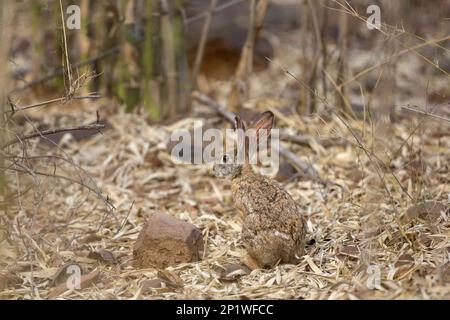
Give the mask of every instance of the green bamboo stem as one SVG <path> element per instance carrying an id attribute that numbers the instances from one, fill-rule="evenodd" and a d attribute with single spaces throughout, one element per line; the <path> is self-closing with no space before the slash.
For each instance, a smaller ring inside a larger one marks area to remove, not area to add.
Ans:
<path id="1" fill-rule="evenodd" d="M 160 109 L 156 103 L 152 94 L 155 82 L 154 77 L 154 67 L 153 69 L 155 49 L 153 44 L 154 40 L 154 31 L 155 33 L 153 14 L 154 10 L 153 1 L 145 1 L 145 11 L 146 15 L 145 26 L 145 37 L 143 47 L 143 54 L 141 58 L 141 62 L 143 75 L 141 89 L 142 87 L 143 100 L 142 102 L 145 109 L 148 113 L 150 120 L 155 121 L 161 120 L 162 116 Z"/>

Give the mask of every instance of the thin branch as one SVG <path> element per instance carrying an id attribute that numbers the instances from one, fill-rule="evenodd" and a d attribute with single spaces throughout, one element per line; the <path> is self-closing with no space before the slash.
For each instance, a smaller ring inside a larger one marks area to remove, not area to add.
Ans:
<path id="1" fill-rule="evenodd" d="M 61 128 L 42 131 L 25 136 L 19 137 L 13 140 L 8 142 L 2 146 L 1 145 L 0 149 L 2 149 L 25 140 L 58 133 L 62 133 L 69 132 L 85 130 L 100 130 L 105 128 L 106 126 L 103 124 L 93 124 L 89 125 L 85 125 L 74 127 Z"/>
<path id="2" fill-rule="evenodd" d="M 64 68 L 53 70 L 53 71 L 44 76 L 17 88 L 10 92 L 10 94 L 16 94 L 26 90 L 32 87 L 40 84 L 62 75 L 64 74 Z M 74 68 L 80 68 L 89 65 L 93 64 L 108 57 L 113 56 L 121 52 L 121 46 L 116 46 L 102 53 L 95 57 L 71 65 Z"/>
<path id="3" fill-rule="evenodd" d="M 99 191 L 92 187 L 82 182 L 72 178 L 65 176 L 47 173 L 45 172 L 33 171 L 34 176 L 35 175 L 48 177 L 65 180 L 69 182 L 77 184 L 82 186 L 95 194 L 101 199 L 102 199 L 107 206 L 112 209 L 115 209 L 114 205 L 111 202 L 108 197 L 105 198 Z M 16 168 L 9 168 L 7 169 L 23 173 L 29 173 L 28 170 Z M 1 168 L 4 169 L 6 168 Z"/>
<path id="4" fill-rule="evenodd" d="M 413 108 L 409 106 L 401 106 L 401 108 L 406 110 L 414 112 L 419 114 L 424 115 L 437 119 L 442 120 L 448 122 L 450 122 L 450 119 L 439 115 L 433 114 L 417 108 Z"/>
<path id="5" fill-rule="evenodd" d="M 339 85 L 341 87 L 347 86 L 348 84 L 369 73 L 374 70 L 379 68 L 393 60 L 407 53 L 412 52 L 432 44 L 436 44 L 450 39 L 450 35 L 437 39 L 427 40 L 426 42 L 422 43 L 416 45 L 402 50 L 392 55 L 383 61 L 363 70 L 352 77 L 348 79 Z"/>
<path id="6" fill-rule="evenodd" d="M 233 0 L 221 5 L 216 7 L 212 12 L 215 13 L 226 9 L 234 5 L 235 5 L 245 1 L 243 0 Z M 207 16 L 208 14 L 208 12 L 203 12 L 199 14 L 192 17 L 187 18 L 185 22 L 185 24 L 188 24 L 194 22 L 203 18 Z"/>
<path id="7" fill-rule="evenodd" d="M 60 0 L 59 3 L 60 4 L 61 18 L 62 23 L 63 35 L 64 46 L 66 62 L 69 84 L 69 96 L 73 95 L 72 94 L 72 76 L 70 63 L 69 59 L 69 55 L 67 43 L 66 29 L 65 20 L 63 9 L 62 0 Z"/>
<path id="8" fill-rule="evenodd" d="M 38 107 L 45 106 L 57 103 L 63 103 L 67 101 L 67 97 L 62 97 L 60 98 L 52 99 L 47 101 L 36 103 L 21 107 L 15 107 L 12 103 L 11 106 L 12 106 L 11 110 L 8 110 L 4 112 L 6 113 L 15 113 L 29 109 Z M 98 94 L 91 94 L 93 95 L 72 97 L 69 99 L 74 100 L 95 99 L 99 99 L 103 97 Z"/>

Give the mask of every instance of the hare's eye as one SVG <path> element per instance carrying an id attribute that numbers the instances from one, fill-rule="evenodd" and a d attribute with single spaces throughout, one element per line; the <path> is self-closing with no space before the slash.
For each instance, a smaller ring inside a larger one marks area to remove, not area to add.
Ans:
<path id="1" fill-rule="evenodd" d="M 222 161 L 224 162 L 222 163 L 227 163 L 228 161 L 228 155 L 223 155 Z"/>

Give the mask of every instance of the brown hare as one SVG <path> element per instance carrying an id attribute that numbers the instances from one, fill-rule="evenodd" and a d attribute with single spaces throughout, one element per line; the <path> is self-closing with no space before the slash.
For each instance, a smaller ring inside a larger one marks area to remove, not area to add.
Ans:
<path id="1" fill-rule="evenodd" d="M 263 268 L 270 268 L 279 263 L 296 263 L 304 253 L 306 226 L 305 220 L 301 212 L 301 208 L 283 188 L 275 181 L 258 173 L 254 172 L 249 161 L 248 148 L 249 140 L 245 138 L 245 142 L 233 150 L 234 155 L 225 152 L 214 165 L 213 172 L 216 177 L 231 178 L 231 188 L 234 205 L 243 216 L 242 240 L 247 253 L 242 259 L 244 263 L 252 269 Z M 268 138 L 273 124 L 274 114 L 268 111 L 259 115 L 252 124 L 250 128 L 255 130 L 256 138 L 261 139 Z M 245 160 L 240 164 L 230 159 L 236 159 L 237 149 L 244 147 Z M 245 125 L 239 116 L 235 117 L 235 129 L 245 129 Z"/>

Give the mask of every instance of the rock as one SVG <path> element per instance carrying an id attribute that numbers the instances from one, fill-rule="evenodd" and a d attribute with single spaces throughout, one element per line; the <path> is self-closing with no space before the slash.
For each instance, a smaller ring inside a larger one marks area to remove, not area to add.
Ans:
<path id="1" fill-rule="evenodd" d="M 190 223 L 183 221 L 162 213 L 155 213 L 150 217 L 139 235 L 134 247 L 133 253 L 134 259 L 134 266 L 137 268 L 155 267 L 162 268 L 180 263 L 187 263 L 197 261 L 201 259 L 204 249 L 204 245 L 201 231 L 196 227 Z"/>

